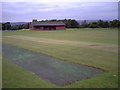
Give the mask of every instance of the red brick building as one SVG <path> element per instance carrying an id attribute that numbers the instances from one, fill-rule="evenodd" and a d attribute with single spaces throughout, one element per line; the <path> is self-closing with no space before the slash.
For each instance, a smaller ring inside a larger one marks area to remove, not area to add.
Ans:
<path id="1" fill-rule="evenodd" d="M 62 22 L 31 22 L 29 25 L 29 29 L 34 30 L 65 30 L 66 28 L 64 23 Z"/>

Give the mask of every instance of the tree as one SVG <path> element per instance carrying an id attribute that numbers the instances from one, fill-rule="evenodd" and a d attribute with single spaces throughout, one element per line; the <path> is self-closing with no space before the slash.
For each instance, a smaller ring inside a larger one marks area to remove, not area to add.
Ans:
<path id="1" fill-rule="evenodd" d="M 2 30 L 5 30 L 5 23 L 2 23 Z"/>
<path id="2" fill-rule="evenodd" d="M 110 21 L 110 27 L 115 28 L 116 27 L 120 27 L 119 25 L 120 21 L 118 20 L 112 20 L 114 21 Z"/>
<path id="3" fill-rule="evenodd" d="M 79 23 L 75 20 L 71 20 L 71 28 L 79 28 Z"/>
<path id="4" fill-rule="evenodd" d="M 88 24 L 86 20 L 84 20 L 84 22 L 83 20 L 80 26 L 80 27 L 85 28 L 89 27 L 88 26 Z"/>
<path id="5" fill-rule="evenodd" d="M 72 19 L 67 19 L 61 20 L 54 19 L 50 20 L 43 20 L 38 22 L 46 22 L 44 21 L 51 22 L 64 22 L 67 28 L 79 28 L 79 24 L 76 20 Z"/>
<path id="6" fill-rule="evenodd" d="M 102 28 L 104 28 L 105 27 L 104 22 L 103 20 L 100 20 L 97 22 L 99 27 Z"/>
<path id="7" fill-rule="evenodd" d="M 118 28 L 120 28 L 120 21 L 119 19 Z"/>
<path id="8" fill-rule="evenodd" d="M 18 25 L 14 25 L 16 26 L 12 26 L 11 29 L 12 30 L 19 30 L 19 29 Z"/>
<path id="9" fill-rule="evenodd" d="M 0 30 L 2 30 L 2 23 L 0 23 Z"/>
<path id="10" fill-rule="evenodd" d="M 11 30 L 15 30 L 24 29 L 28 29 L 29 27 L 29 23 L 25 24 L 17 25 L 11 27 Z"/>
<path id="11" fill-rule="evenodd" d="M 37 19 L 33 19 L 32 22 L 38 22 Z"/>
<path id="12" fill-rule="evenodd" d="M 89 26 L 89 28 L 99 28 L 99 26 L 97 22 L 91 22 Z"/>
<path id="13" fill-rule="evenodd" d="M 104 23 L 104 28 L 108 28 L 109 27 L 109 23 L 110 22 L 106 21 Z"/>
<path id="14" fill-rule="evenodd" d="M 55 19 L 53 19 L 48 21 L 52 22 L 56 22 L 58 20 Z"/>
<path id="15" fill-rule="evenodd" d="M 22 27 L 22 29 L 28 29 L 29 27 L 29 23 L 25 24 L 23 24 Z"/>
<path id="16" fill-rule="evenodd" d="M 11 29 L 11 25 L 10 22 L 5 22 L 7 23 L 2 23 L 2 30 L 10 30 Z"/>

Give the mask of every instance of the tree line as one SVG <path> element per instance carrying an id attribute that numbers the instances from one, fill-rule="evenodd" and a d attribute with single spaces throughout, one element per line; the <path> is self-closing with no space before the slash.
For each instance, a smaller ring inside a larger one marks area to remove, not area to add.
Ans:
<path id="1" fill-rule="evenodd" d="M 14 30 L 27 29 L 29 28 L 29 23 L 19 25 L 15 25 L 13 26 L 9 23 L 11 22 L 5 22 L 7 23 L 2 23 L 2 30 Z"/>
<path id="2" fill-rule="evenodd" d="M 47 22 L 45 21 L 51 22 L 58 21 L 59 22 L 60 21 L 65 23 L 67 28 L 120 28 L 120 20 L 115 20 L 117 19 L 110 21 L 105 21 L 101 20 L 95 21 L 88 23 L 87 20 L 83 20 L 80 25 L 80 23 L 79 23 L 74 19 L 70 19 L 58 20 L 55 19 L 51 20 L 42 20 L 42 22 Z M 36 21 L 38 20 L 33 20 L 33 22 Z M 41 22 L 41 21 L 40 20 L 40 22 Z"/>
<path id="3" fill-rule="evenodd" d="M 68 19 L 58 20 L 54 19 L 50 20 L 44 20 L 38 21 L 35 19 L 33 19 L 32 22 L 64 22 L 66 26 L 66 28 L 120 28 L 120 20 L 115 20 L 117 19 L 110 21 L 105 21 L 101 20 L 95 21 L 88 23 L 87 20 L 82 21 L 81 24 L 79 23 L 74 19 Z M 29 23 L 18 25 L 11 26 L 10 22 L 5 22 L 7 23 L 2 23 L 2 30 L 13 30 L 28 29 L 29 27 Z"/>
<path id="4" fill-rule="evenodd" d="M 117 19 L 110 21 L 106 21 L 100 20 L 89 23 L 88 24 L 86 20 L 84 20 L 80 25 L 80 27 L 83 28 L 120 28 L 120 20 L 115 20 Z"/>

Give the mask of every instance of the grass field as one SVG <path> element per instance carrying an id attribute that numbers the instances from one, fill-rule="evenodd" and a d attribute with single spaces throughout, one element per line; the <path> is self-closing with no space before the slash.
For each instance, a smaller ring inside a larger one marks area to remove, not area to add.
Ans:
<path id="1" fill-rule="evenodd" d="M 34 51 L 35 52 L 41 53 L 60 59 L 70 62 L 74 63 L 81 64 L 101 69 L 105 71 L 103 74 L 97 75 L 88 79 L 81 80 L 66 86 L 58 86 L 50 83 L 44 80 L 43 80 L 31 72 L 27 71 L 20 67 L 14 64 L 7 60 L 3 57 L 3 87 L 9 87 L 17 88 L 15 87 L 32 88 L 60 88 L 110 88 L 114 88 L 118 87 L 118 51 L 117 53 L 118 47 L 118 30 L 116 29 L 67 29 L 69 30 L 49 31 L 3 31 L 3 43 L 4 43 L 19 47 Z"/>

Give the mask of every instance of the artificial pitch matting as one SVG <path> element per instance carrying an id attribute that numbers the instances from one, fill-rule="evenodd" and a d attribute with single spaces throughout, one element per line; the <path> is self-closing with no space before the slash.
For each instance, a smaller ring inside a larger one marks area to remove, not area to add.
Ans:
<path id="1" fill-rule="evenodd" d="M 77 80 L 79 80 L 91 77 L 97 74 L 99 74 L 103 72 L 103 71 L 100 70 L 95 68 L 89 67 L 84 65 L 80 65 L 76 64 L 61 60 L 55 58 L 42 54 L 30 51 L 31 50 L 25 50 L 27 49 L 20 48 L 13 46 L 5 44 L 3 44 L 2 49 L 3 49 L 2 53 L 3 51 L 3 57 L 20 66 L 29 71 L 33 72 L 38 76 L 43 79 L 48 81 L 49 82 L 53 83 L 57 85 L 66 85 L 76 81 Z"/>

